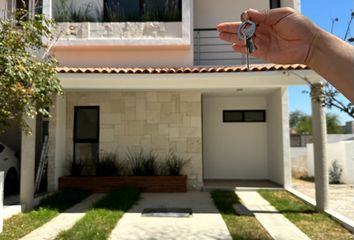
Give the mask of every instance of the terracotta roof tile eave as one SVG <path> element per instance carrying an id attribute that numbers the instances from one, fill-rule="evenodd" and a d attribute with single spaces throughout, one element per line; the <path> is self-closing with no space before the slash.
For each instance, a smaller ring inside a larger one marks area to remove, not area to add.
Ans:
<path id="1" fill-rule="evenodd" d="M 140 68 L 102 67 L 57 67 L 57 73 L 73 73 L 86 74 L 90 73 L 97 74 L 156 74 L 161 74 L 198 73 L 221 73 L 244 72 L 248 72 L 246 67 L 243 65 L 236 66 L 228 66 L 206 67 L 182 67 L 178 68 L 168 67 Z M 250 72 L 273 71 L 296 70 L 306 70 L 310 69 L 307 66 L 299 64 L 280 65 L 278 64 L 256 64 L 251 66 Z"/>

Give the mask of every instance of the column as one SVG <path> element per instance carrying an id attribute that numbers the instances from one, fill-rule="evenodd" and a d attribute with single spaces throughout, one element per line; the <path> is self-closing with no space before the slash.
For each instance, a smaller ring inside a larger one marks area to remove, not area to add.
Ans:
<path id="1" fill-rule="evenodd" d="M 21 167 L 20 190 L 20 204 L 24 206 L 24 211 L 28 211 L 32 209 L 33 205 L 34 193 L 35 169 L 35 165 L 36 135 L 36 118 L 32 119 L 26 118 L 25 120 L 29 126 L 32 131 L 32 135 L 27 135 L 22 131 L 21 152 Z"/>
<path id="2" fill-rule="evenodd" d="M 329 185 L 328 180 L 327 153 L 326 154 L 327 148 L 326 144 L 327 142 L 327 138 L 326 119 L 325 110 L 321 103 L 317 100 L 322 97 L 323 93 L 323 87 L 321 83 L 317 83 L 312 85 L 312 127 L 314 150 L 315 186 L 316 194 L 316 208 L 321 211 L 323 211 L 328 208 L 328 191 Z"/>

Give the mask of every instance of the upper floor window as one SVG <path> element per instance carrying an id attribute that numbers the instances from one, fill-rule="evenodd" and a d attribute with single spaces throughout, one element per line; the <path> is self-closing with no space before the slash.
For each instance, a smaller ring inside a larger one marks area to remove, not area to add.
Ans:
<path id="1" fill-rule="evenodd" d="M 143 22 L 147 21 L 172 22 L 182 21 L 182 0 L 89 0 L 85 1 L 77 0 L 57 0 L 53 5 L 53 18 L 58 22 Z"/>
<path id="2" fill-rule="evenodd" d="M 279 8 L 281 7 L 281 1 L 279 0 L 270 0 L 270 9 Z"/>

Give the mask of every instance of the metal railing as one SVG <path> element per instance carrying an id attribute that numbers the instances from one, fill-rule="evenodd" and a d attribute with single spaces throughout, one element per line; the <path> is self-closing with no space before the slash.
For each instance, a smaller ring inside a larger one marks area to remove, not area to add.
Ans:
<path id="1" fill-rule="evenodd" d="M 223 41 L 219 39 L 219 34 L 215 28 L 199 28 L 194 30 L 194 65 L 200 66 L 203 65 L 240 65 L 245 64 L 245 57 L 241 54 L 237 53 L 232 49 L 231 44 Z M 254 58 L 250 58 L 250 63 L 260 63 L 262 62 Z"/>

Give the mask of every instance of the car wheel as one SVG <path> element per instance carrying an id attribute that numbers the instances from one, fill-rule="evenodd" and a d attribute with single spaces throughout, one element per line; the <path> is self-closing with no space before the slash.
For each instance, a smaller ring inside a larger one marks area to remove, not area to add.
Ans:
<path id="1" fill-rule="evenodd" d="M 18 182 L 17 173 L 15 169 L 10 169 L 7 174 L 5 179 L 4 186 L 4 195 L 7 196 L 12 195 L 16 193 L 17 193 L 18 189 Z"/>

